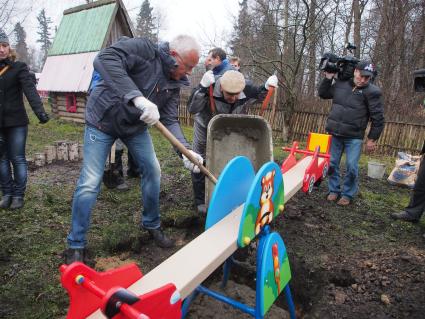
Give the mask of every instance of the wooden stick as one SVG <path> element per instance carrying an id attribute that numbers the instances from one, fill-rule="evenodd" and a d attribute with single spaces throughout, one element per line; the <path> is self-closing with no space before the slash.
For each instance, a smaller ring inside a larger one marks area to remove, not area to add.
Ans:
<path id="1" fill-rule="evenodd" d="M 165 138 L 169 140 L 172 145 L 174 146 L 193 163 L 199 167 L 202 173 L 204 173 L 215 185 L 217 182 L 217 178 L 204 166 L 200 163 L 198 161 L 186 147 L 179 141 L 171 133 L 162 123 L 158 121 L 155 125 L 155 126 L 161 133 Z"/>

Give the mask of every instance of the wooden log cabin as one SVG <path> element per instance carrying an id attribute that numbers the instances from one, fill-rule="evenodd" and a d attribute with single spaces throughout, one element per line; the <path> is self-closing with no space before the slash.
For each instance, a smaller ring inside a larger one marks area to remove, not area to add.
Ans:
<path id="1" fill-rule="evenodd" d="M 80 123 L 84 123 L 84 115 L 87 96 L 93 73 L 93 61 L 99 51 L 115 42 L 121 36 L 134 37 L 134 30 L 127 12 L 121 0 L 101 0 L 65 10 L 60 24 L 44 65 L 37 87 L 39 91 L 48 91 L 52 113 L 62 119 Z"/>

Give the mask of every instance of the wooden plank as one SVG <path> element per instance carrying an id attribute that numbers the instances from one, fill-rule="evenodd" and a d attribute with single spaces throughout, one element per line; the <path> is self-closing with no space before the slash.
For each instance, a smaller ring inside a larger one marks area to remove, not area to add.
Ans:
<path id="1" fill-rule="evenodd" d="M 237 250 L 237 239 L 239 232 L 239 227 L 244 205 L 242 204 L 219 222 L 215 225 L 204 232 L 162 263 L 148 273 L 127 289 L 137 295 L 142 295 L 169 283 L 173 283 L 180 293 L 182 299 L 186 298 L 199 285 L 228 258 Z M 309 156 L 298 162 L 296 166 L 283 175 L 285 198 L 285 203 L 301 188 L 305 170 L 313 157 Z M 99 309 L 87 318 L 93 319 L 105 318 Z M 323 161 L 323 157 L 318 160 Z"/>
<path id="2" fill-rule="evenodd" d="M 61 105 L 58 105 L 57 108 L 58 111 L 64 112 L 68 114 L 68 113 L 71 114 L 82 114 L 84 117 L 85 109 L 86 108 L 77 107 L 77 108 L 76 112 L 72 113 L 67 111 L 66 107 Z"/>
<path id="3" fill-rule="evenodd" d="M 65 116 L 60 116 L 60 119 L 68 121 L 70 121 L 78 123 L 85 123 L 85 120 L 84 119 L 74 118 L 69 117 Z"/>
<path id="4" fill-rule="evenodd" d="M 59 110 L 58 113 L 59 116 L 62 117 L 67 117 L 71 118 L 84 119 L 84 114 L 82 113 L 76 113 L 64 112 Z"/>
<path id="5" fill-rule="evenodd" d="M 237 238 L 239 231 L 239 224 L 243 209 L 243 204 L 231 213 L 214 226 L 204 232 L 135 283 L 128 289 L 138 295 L 146 293 L 162 286 L 168 283 L 173 283 L 184 299 L 232 254 L 237 248 Z M 91 319 L 100 318 L 105 318 L 99 309 L 87 318 Z"/>

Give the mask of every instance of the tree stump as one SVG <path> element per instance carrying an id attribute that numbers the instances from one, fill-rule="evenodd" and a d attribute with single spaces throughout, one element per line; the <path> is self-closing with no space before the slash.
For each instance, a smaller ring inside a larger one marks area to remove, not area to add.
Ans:
<path id="1" fill-rule="evenodd" d="M 83 146 L 83 144 L 79 144 L 78 147 L 78 154 L 80 159 L 83 159 L 83 152 L 84 154 L 83 149 L 84 144 Z"/>
<path id="2" fill-rule="evenodd" d="M 57 158 L 58 160 L 67 161 L 69 160 L 68 151 L 68 142 L 66 141 L 57 141 L 56 144 L 57 154 Z"/>
<path id="3" fill-rule="evenodd" d="M 34 156 L 34 163 L 36 167 L 41 167 L 45 165 L 46 163 L 46 157 L 44 153 L 35 153 Z"/>
<path id="4" fill-rule="evenodd" d="M 70 142 L 68 145 L 68 156 L 70 161 L 78 161 L 79 159 L 79 147 L 78 143 L 74 142 Z"/>
<path id="5" fill-rule="evenodd" d="M 55 159 L 56 161 L 56 147 L 52 145 L 49 145 L 45 146 L 45 151 L 44 149 L 46 161 L 47 164 L 51 164 Z"/>

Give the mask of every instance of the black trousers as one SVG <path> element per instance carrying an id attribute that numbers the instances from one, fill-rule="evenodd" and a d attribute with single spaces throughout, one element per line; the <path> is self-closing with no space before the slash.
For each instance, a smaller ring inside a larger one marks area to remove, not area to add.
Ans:
<path id="1" fill-rule="evenodd" d="M 191 173 L 194 196 L 195 205 L 197 206 L 203 204 L 205 204 L 205 175 L 202 173 Z"/>
<path id="2" fill-rule="evenodd" d="M 130 152 L 128 152 L 128 168 L 127 173 L 128 175 L 130 171 L 130 174 L 135 175 L 140 175 L 140 172 L 134 159 Z M 115 153 L 115 166 L 116 168 L 119 172 L 122 177 L 123 175 L 123 165 L 122 158 L 124 151 L 125 150 L 116 150 Z"/>
<path id="3" fill-rule="evenodd" d="M 408 214 L 414 218 L 420 219 L 425 210 L 425 159 L 424 161 L 425 155 L 423 155 L 418 172 L 417 178 L 410 199 L 409 205 L 404 209 Z"/>

